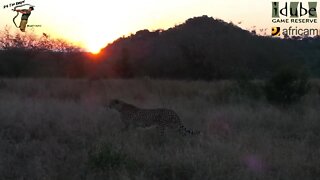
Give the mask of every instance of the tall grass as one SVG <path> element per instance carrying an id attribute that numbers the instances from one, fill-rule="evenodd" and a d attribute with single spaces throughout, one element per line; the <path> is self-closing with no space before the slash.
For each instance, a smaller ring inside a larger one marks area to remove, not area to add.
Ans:
<path id="1" fill-rule="evenodd" d="M 315 80 L 312 84 L 312 91 L 298 104 L 283 108 L 270 105 L 263 97 L 255 99 L 238 92 L 237 84 L 232 82 L 173 81 L 144 79 L 124 80 L 103 80 L 91 82 L 86 80 L 52 79 L 2 79 L 0 89 L 0 179 L 160 179 L 261 179 L 286 179 L 290 180 L 313 179 L 320 177 L 320 160 L 319 82 Z M 117 112 L 102 108 L 112 98 L 117 98 L 144 108 L 153 108 L 164 107 L 174 109 L 181 117 L 187 127 L 202 131 L 203 135 L 195 137 L 183 137 L 169 131 L 164 141 L 159 142 L 155 129 L 140 129 L 121 132 L 122 125 Z"/>

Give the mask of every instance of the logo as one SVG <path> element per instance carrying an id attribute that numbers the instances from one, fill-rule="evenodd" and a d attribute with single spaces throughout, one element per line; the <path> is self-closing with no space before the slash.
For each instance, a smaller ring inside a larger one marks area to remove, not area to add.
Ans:
<path id="1" fill-rule="evenodd" d="M 280 34 L 281 31 L 281 28 L 279 27 L 272 27 L 272 30 L 271 35 L 274 36 L 280 36 L 281 32 Z"/>
<path id="2" fill-rule="evenodd" d="M 271 29 L 271 37 L 278 37 L 282 36 L 286 38 L 292 36 L 300 37 L 315 36 L 319 35 L 318 29 L 298 28 L 298 23 L 299 24 L 314 24 L 318 23 L 317 5 L 317 1 L 289 1 L 285 2 L 281 1 L 282 2 L 276 1 L 272 2 L 272 23 L 276 24 Z M 279 24 L 286 24 L 290 27 L 285 27 Z M 296 26 L 292 26 L 291 24 L 295 24 Z"/>
<path id="3" fill-rule="evenodd" d="M 300 23 L 304 24 L 309 23 L 317 23 L 317 2 L 287 2 L 283 3 L 277 2 L 272 2 L 272 22 L 275 23 Z"/>
<path id="4" fill-rule="evenodd" d="M 305 4 L 307 3 L 299 2 L 290 2 L 290 7 L 288 2 L 285 2 L 284 6 L 280 7 L 280 6 L 279 2 L 272 2 L 272 18 L 280 18 L 280 16 L 288 17 L 293 18 L 305 17 L 304 16 L 308 15 L 309 18 L 317 18 L 317 2 L 308 2 L 308 5 Z"/>
<path id="5" fill-rule="evenodd" d="M 42 25 L 27 25 L 27 27 L 32 27 L 30 28 L 37 27 L 42 27 Z"/>
<path id="6" fill-rule="evenodd" d="M 319 36 L 320 34 L 320 29 L 312 28 L 303 28 L 293 27 L 291 26 L 287 28 L 273 27 L 271 33 L 272 37 L 275 37 L 283 35 L 284 37 L 288 37 L 293 36 L 296 38 L 300 38 L 312 36 Z"/>

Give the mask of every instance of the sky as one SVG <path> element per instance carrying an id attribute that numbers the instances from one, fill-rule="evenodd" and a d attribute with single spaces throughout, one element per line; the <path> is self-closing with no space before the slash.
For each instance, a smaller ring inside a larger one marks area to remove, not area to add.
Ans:
<path id="1" fill-rule="evenodd" d="M 36 33 L 40 34 L 45 33 L 55 38 L 63 38 L 83 47 L 87 50 L 93 52 L 97 52 L 108 44 L 120 37 L 129 35 L 143 29 L 155 30 L 160 29 L 166 29 L 182 23 L 189 18 L 197 16 L 208 15 L 209 17 L 218 18 L 228 22 L 233 22 L 244 29 L 250 29 L 254 26 L 258 28 L 266 28 L 270 29 L 273 25 L 271 21 L 271 4 L 272 0 L 116 0 L 112 1 L 108 0 L 92 0 L 88 1 L 66 0 L 25 0 L 25 4 L 31 4 L 36 7 L 29 18 L 28 25 L 41 25 L 41 27 L 28 28 L 27 31 L 32 29 Z M 0 30 L 7 26 L 14 31 L 19 31 L 13 24 L 12 20 L 16 13 L 11 10 L 13 8 L 3 8 L 7 4 L 18 2 L 24 0 L 0 0 Z M 15 21 L 19 24 L 21 15 Z M 29 8 L 27 6 L 22 8 Z M 300 0 L 306 2 L 306 0 Z"/>

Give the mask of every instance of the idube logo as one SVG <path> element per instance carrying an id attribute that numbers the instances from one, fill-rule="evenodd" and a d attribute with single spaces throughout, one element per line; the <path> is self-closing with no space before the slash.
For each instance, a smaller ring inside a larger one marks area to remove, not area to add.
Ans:
<path id="1" fill-rule="evenodd" d="M 272 22 L 275 23 L 317 23 L 317 2 L 287 2 L 283 3 L 277 2 L 272 2 Z"/>
<path id="2" fill-rule="evenodd" d="M 315 28 L 298 27 L 298 23 L 303 25 L 308 24 L 316 24 L 318 15 L 317 14 L 317 1 L 304 2 L 295 1 L 293 2 L 272 2 L 272 21 L 275 25 L 271 28 L 271 35 L 274 37 L 278 37 L 282 35 L 287 38 L 293 36 L 297 37 L 301 37 L 318 36 L 319 34 L 319 30 Z M 286 24 L 290 27 L 285 27 L 279 24 Z M 293 26 L 290 24 L 296 24 Z"/>

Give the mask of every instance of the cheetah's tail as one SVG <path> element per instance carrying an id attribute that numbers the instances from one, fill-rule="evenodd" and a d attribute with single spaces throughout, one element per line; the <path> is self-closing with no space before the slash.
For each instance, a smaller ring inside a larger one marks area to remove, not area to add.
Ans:
<path id="1" fill-rule="evenodd" d="M 184 135 L 188 134 L 193 135 L 199 135 L 200 133 L 200 131 L 196 131 L 189 129 L 188 130 L 185 126 L 181 125 L 179 129 L 180 132 Z"/>

